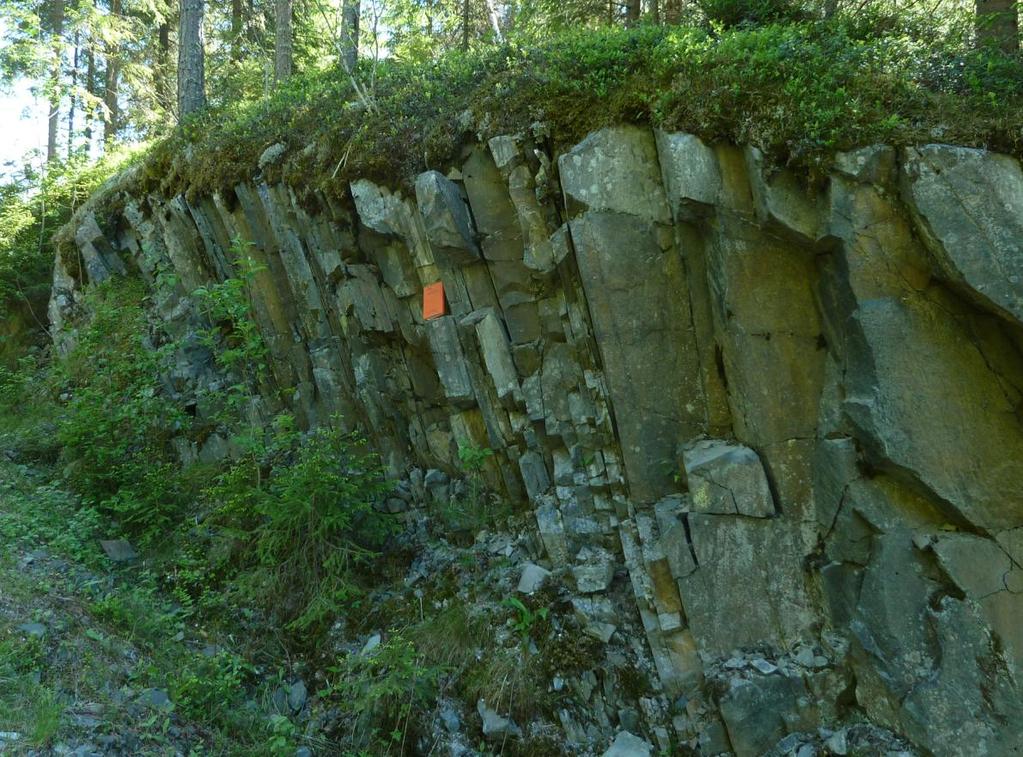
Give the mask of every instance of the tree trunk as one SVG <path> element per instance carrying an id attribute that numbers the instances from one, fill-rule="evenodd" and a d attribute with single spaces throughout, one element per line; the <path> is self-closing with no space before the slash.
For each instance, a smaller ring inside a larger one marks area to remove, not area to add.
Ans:
<path id="1" fill-rule="evenodd" d="M 231 0 L 231 38 L 230 43 L 231 55 L 231 59 L 235 61 L 241 60 L 241 45 L 243 30 L 243 12 L 242 0 Z"/>
<path id="2" fill-rule="evenodd" d="M 983 45 L 993 45 L 1007 53 L 1016 53 L 1019 49 L 1019 21 L 1018 8 L 1015 0 L 976 0 L 976 30 L 978 42 Z"/>
<path id="3" fill-rule="evenodd" d="M 360 30 L 360 0 L 344 0 L 342 11 L 341 46 L 341 61 L 344 68 L 349 72 L 354 72 L 357 64 Z"/>
<path id="4" fill-rule="evenodd" d="M 462 40 L 461 47 L 463 51 L 467 51 L 469 47 L 469 35 L 470 13 L 470 0 L 462 0 Z"/>
<path id="5" fill-rule="evenodd" d="M 158 41 L 156 67 L 154 73 L 156 96 L 160 106 L 170 113 L 174 108 L 171 80 L 170 47 L 170 20 L 163 20 L 158 29 Z"/>
<path id="6" fill-rule="evenodd" d="M 274 54 L 274 64 L 275 80 L 278 84 L 291 76 L 293 64 L 292 0 L 275 0 L 275 12 L 276 28 Z"/>
<path id="7" fill-rule="evenodd" d="M 62 38 L 64 21 L 64 0 L 53 0 L 51 11 L 51 47 L 53 58 L 51 66 L 49 85 L 49 98 L 47 148 L 46 159 L 48 164 L 54 162 L 57 158 L 57 144 L 61 97 L 61 75 L 63 48 Z"/>
<path id="8" fill-rule="evenodd" d="M 97 93 L 95 52 L 93 47 L 94 41 L 90 36 L 86 53 L 86 65 L 85 86 L 86 92 L 90 95 L 84 114 L 84 127 L 83 134 L 85 142 L 85 155 L 91 154 L 93 133 L 92 124 L 94 118 L 93 103 Z"/>
<path id="9" fill-rule="evenodd" d="M 204 0 L 180 0 L 179 42 L 178 59 L 178 119 L 183 119 L 206 106 L 204 61 L 203 22 Z"/>
<path id="10" fill-rule="evenodd" d="M 631 26 L 638 22 L 641 12 L 641 0 L 628 0 L 626 8 L 626 25 Z"/>
<path id="11" fill-rule="evenodd" d="M 77 94 L 77 90 L 79 78 L 79 70 L 81 61 L 80 32 L 76 29 L 74 37 L 73 65 L 71 71 L 70 92 L 68 118 L 68 133 L 67 152 L 68 160 L 72 160 L 74 149 L 75 119 L 76 114 Z"/>
<path id="12" fill-rule="evenodd" d="M 108 49 L 106 55 L 107 62 L 105 78 L 104 101 L 103 139 L 104 149 L 109 149 L 115 139 L 119 126 L 119 102 L 118 98 L 120 66 L 120 56 L 115 50 Z M 121 0 L 110 0 L 110 15 L 119 20 L 122 10 Z"/>

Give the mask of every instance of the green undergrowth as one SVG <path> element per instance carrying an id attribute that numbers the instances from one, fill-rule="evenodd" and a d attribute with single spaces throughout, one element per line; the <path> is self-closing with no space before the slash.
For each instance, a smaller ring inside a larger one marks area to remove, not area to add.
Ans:
<path id="1" fill-rule="evenodd" d="M 189 410 L 171 377 L 179 344 L 146 315 L 151 296 L 135 280 L 115 278 L 88 291 L 71 350 L 56 358 L 35 352 L 0 373 L 0 581 L 0 728 L 18 732 L 21 743 L 48 747 L 75 734 L 76 696 L 101 707 L 103 733 L 131 734 L 129 749 L 155 754 L 198 743 L 216 754 L 293 754 L 297 745 L 324 745 L 342 755 L 408 753 L 429 728 L 436 696 L 453 687 L 471 694 L 499 689 L 529 708 L 539 692 L 524 688 L 523 658 L 519 643 L 495 656 L 476 657 L 488 623 L 451 597 L 440 611 L 410 601 L 403 580 L 413 554 L 389 546 L 399 521 L 375 507 L 390 489 L 379 459 L 359 435 L 336 422 L 305 433 L 284 413 L 264 428 L 245 416 L 266 354 L 245 301 L 244 266 L 238 266 L 242 277 L 196 293 L 211 323 L 199 339 L 227 380 L 201 397 L 202 413 Z M 481 481 L 489 450 L 464 450 L 463 463 L 471 481 L 457 515 L 465 528 L 486 527 L 508 514 L 504 509 L 469 515 L 464 509 L 497 507 Z M 310 720 L 278 704 L 297 669 L 305 676 L 319 711 L 340 711 L 339 721 L 310 730 Z M 340 627 L 355 635 L 382 631 L 385 639 L 372 655 L 332 653 L 328 640 Z M 214 433 L 223 435 L 232 453 L 219 463 L 198 464 L 180 456 L 181 442 L 201 444 Z M 118 565 L 106 558 L 100 540 L 128 539 L 141 557 Z M 43 620 L 49 630 L 41 643 L 18 630 L 24 620 Z M 481 564 L 467 551 L 468 558 L 449 581 L 476 579 Z M 401 612 L 386 613 L 377 603 L 381 595 L 403 596 Z M 15 561 L 42 549 L 44 554 L 26 571 Z M 150 706 L 154 690 L 172 704 Z M 438 504 L 436 517 L 446 524 L 451 514 Z M 513 624 L 521 610 L 501 610 Z"/>
<path id="2" fill-rule="evenodd" d="M 126 748 L 139 753 L 171 753 L 180 742 L 206 743 L 222 754 L 274 754 L 264 747 L 270 736 L 268 714 L 248 705 L 270 679 L 255 676 L 255 667 L 237 652 L 218 647 L 212 655 L 206 648 L 220 637 L 197 623 L 162 589 L 158 574 L 144 564 L 117 567 L 105 559 L 98 540 L 116 534 L 116 529 L 92 507 L 51 482 L 52 470 L 0 461 L 0 543 L 3 547 L 0 576 L 4 590 L 0 599 L 0 730 L 20 734 L 15 747 L 45 747 L 75 737 L 75 718 L 85 711 L 93 721 L 93 732 L 131 738 Z M 172 705 L 152 706 L 149 691 L 166 692 Z M 40 624 L 42 636 L 23 630 L 26 621 Z M 283 667 L 284 660 L 262 659 Z"/>
<path id="3" fill-rule="evenodd" d="M 820 169 L 833 151 L 874 142 L 899 144 L 935 141 L 984 146 L 1018 155 L 1023 149 L 1023 59 L 971 46 L 967 16 L 936 19 L 906 10 L 892 16 L 869 8 L 829 22 L 801 21 L 752 27 L 645 26 L 629 29 L 588 29 L 557 35 L 541 43 L 513 42 L 471 53 L 452 53 L 425 65 L 383 60 L 375 65 L 372 100 L 355 98 L 348 77 L 334 70 L 297 77 L 273 97 L 198 119 L 152 149 L 138 173 L 139 189 L 168 196 L 181 192 L 205 194 L 253 177 L 262 151 L 278 142 L 286 146 L 284 157 L 263 168 L 263 176 L 337 196 L 345 193 L 348 179 L 360 176 L 398 183 L 427 168 L 448 166 L 468 140 L 533 129 L 556 148 L 571 144 L 593 129 L 619 123 L 644 123 L 696 133 L 704 138 L 760 146 L 773 160 Z M 362 73 L 368 80 L 372 64 L 364 61 Z"/>

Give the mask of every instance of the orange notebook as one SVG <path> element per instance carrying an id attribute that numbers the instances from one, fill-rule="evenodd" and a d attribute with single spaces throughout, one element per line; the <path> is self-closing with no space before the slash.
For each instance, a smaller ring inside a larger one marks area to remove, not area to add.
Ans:
<path id="1" fill-rule="evenodd" d="M 425 287 L 423 291 L 423 316 L 424 320 L 428 320 L 445 315 L 448 311 L 442 282 L 436 282 Z"/>

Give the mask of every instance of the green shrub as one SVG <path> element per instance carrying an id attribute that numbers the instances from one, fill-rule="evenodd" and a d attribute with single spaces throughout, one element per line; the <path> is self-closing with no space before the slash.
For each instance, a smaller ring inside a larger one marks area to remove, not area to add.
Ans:
<path id="1" fill-rule="evenodd" d="M 322 427 L 306 435 L 298 431 L 289 415 L 278 418 L 274 435 L 264 449 L 255 449 L 224 472 L 207 494 L 208 501 L 220 503 L 211 520 L 246 540 L 248 554 L 242 557 L 256 568 L 244 578 L 255 598 L 284 617 L 288 627 L 299 632 L 319 628 L 349 607 L 361 593 L 354 575 L 357 568 L 367 563 L 395 527 L 394 520 L 373 508 L 388 487 L 378 457 L 369 450 L 364 439 L 333 427 Z"/>
<path id="2" fill-rule="evenodd" d="M 119 517 L 123 525 L 146 541 L 165 534 L 196 493 L 189 477 L 182 475 L 169 443 L 172 437 L 185 431 L 189 420 L 183 409 L 166 396 L 159 379 L 173 345 L 152 345 L 143 305 L 144 295 L 140 281 L 119 278 L 94 287 L 87 296 L 88 319 L 78 330 L 75 347 L 57 368 L 71 397 L 58 427 L 58 439 L 62 447 L 70 483 L 86 500 Z"/>
<path id="3" fill-rule="evenodd" d="M 786 0 L 698 0 L 698 6 L 710 21 L 725 28 L 740 26 L 756 26 L 805 18 L 805 13 L 800 4 Z"/>
<path id="4" fill-rule="evenodd" d="M 92 164 L 79 160 L 64 164 L 50 164 L 42 177 L 28 169 L 25 177 L 0 185 L 0 362 L 10 367 L 29 345 L 46 345 L 46 315 L 53 271 L 53 237 L 101 183 L 124 163 L 129 153 L 121 153 Z"/>
<path id="5" fill-rule="evenodd" d="M 413 643 L 399 633 L 393 633 L 375 648 L 365 653 L 354 653 L 345 657 L 341 665 L 330 668 L 331 677 L 320 695 L 338 699 L 354 720 L 346 727 L 347 749 L 395 749 L 399 754 L 416 741 L 412 731 L 418 724 L 414 719 L 434 700 L 438 683 L 445 672 L 442 667 L 428 665 Z"/>
<path id="6" fill-rule="evenodd" d="M 230 250 L 237 274 L 222 281 L 198 288 L 193 293 L 199 307 L 212 326 L 200 332 L 201 342 L 212 351 L 218 366 L 243 382 L 229 388 L 229 404 L 235 408 L 256 389 L 266 374 L 267 349 L 254 319 L 247 291 L 257 275 L 265 269 L 248 255 L 246 248 L 254 244 L 235 237 Z"/>
<path id="7" fill-rule="evenodd" d="M 0 361 L 0 437 L 5 448 L 27 461 L 49 463 L 54 462 L 59 452 L 59 446 L 54 434 L 56 409 L 47 365 L 40 352 L 36 351 L 18 358 L 14 367 L 6 367 Z"/>
<path id="8" fill-rule="evenodd" d="M 253 671 L 252 666 L 236 654 L 221 650 L 212 655 L 198 654 L 190 656 L 179 670 L 174 671 L 168 683 L 169 693 L 177 711 L 190 718 L 209 723 L 218 721 L 223 713 L 228 712 L 238 704 L 244 692 L 243 684 Z"/>
<path id="9" fill-rule="evenodd" d="M 376 64 L 372 108 L 358 101 L 346 76 L 334 70 L 298 75 L 270 99 L 209 114 L 154 148 L 140 173 L 141 192 L 206 194 L 251 178 L 261 152 L 274 142 L 286 145 L 284 157 L 264 170 L 266 180 L 288 182 L 311 204 L 313 188 L 332 196 L 345 193 L 348 179 L 359 176 L 395 183 L 431 166 L 447 166 L 459 160 L 459 147 L 467 140 L 531 130 L 557 147 L 572 144 L 593 129 L 617 123 L 643 123 L 696 133 L 706 139 L 756 144 L 778 160 L 819 166 L 832 151 L 882 141 L 905 144 L 931 139 L 937 129 L 943 141 L 981 145 L 1018 155 L 1023 149 L 1021 122 L 1023 59 L 993 50 L 974 51 L 970 13 L 962 8 L 945 11 L 939 20 L 921 11 L 862 8 L 827 21 L 799 19 L 786 0 L 705 0 L 705 9 L 716 25 L 578 28 L 536 41 L 513 36 L 507 43 L 468 53 L 452 53 L 416 66 L 389 59 Z"/>

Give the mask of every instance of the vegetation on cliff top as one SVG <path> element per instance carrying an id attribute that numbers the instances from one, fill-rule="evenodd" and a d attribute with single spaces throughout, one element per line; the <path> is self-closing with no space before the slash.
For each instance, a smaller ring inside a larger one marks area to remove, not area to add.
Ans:
<path id="1" fill-rule="evenodd" d="M 649 123 L 669 129 L 691 131 L 706 139 L 757 145 L 778 161 L 819 168 L 834 150 L 875 142 L 902 144 L 937 141 L 982 146 L 1009 153 L 1023 151 L 1023 60 L 991 48 L 973 48 L 966 34 L 937 28 L 932 19 L 903 12 L 894 16 L 866 10 L 858 16 L 747 27 L 644 26 L 569 32 L 532 45 L 510 43 L 476 52 L 453 52 L 429 64 L 415 66 L 394 62 L 363 63 L 375 83 L 369 99 L 356 97 L 348 77 L 335 70 L 294 78 L 272 98 L 203 116 L 153 148 L 141 166 L 141 189 L 166 194 L 211 192 L 254 175 L 262 151 L 278 142 L 286 146 L 285 156 L 266 168 L 269 179 L 280 178 L 301 189 L 319 188 L 331 195 L 344 194 L 348 178 L 363 176 L 397 182 L 428 168 L 448 165 L 466 140 L 535 129 L 558 146 L 568 145 L 595 128 L 622 122 Z"/>
<path id="2" fill-rule="evenodd" d="M 836 150 L 877 142 L 896 144 L 941 142 L 980 146 L 1019 156 L 1023 149 L 1023 56 L 976 44 L 970 13 L 946 11 L 940 19 L 911 10 L 885 11 L 869 5 L 858 12 L 815 21 L 797 13 L 766 23 L 613 26 L 581 29 L 443 54 L 432 60 L 363 60 L 355 78 L 335 67 L 293 76 L 269 97 L 213 107 L 135 155 L 136 167 L 97 195 L 92 204 L 102 224 L 119 210 L 125 192 L 196 196 L 221 190 L 259 174 L 267 181 L 283 180 L 308 197 L 315 190 L 334 197 L 345 196 L 349 180 L 363 176 L 396 186 L 425 169 L 452 166 L 465 142 L 529 130 L 556 149 L 573 144 L 591 130 L 617 123 L 643 123 L 697 134 L 706 140 L 757 145 L 774 161 L 820 173 Z M 21 260 L 40 233 L 29 224 L 24 240 L 0 240 L 0 259 Z M 77 203 L 46 197 L 67 218 Z M 73 230 L 69 227 L 55 241 L 68 245 Z M 272 146 L 274 159 L 260 161 Z"/>

